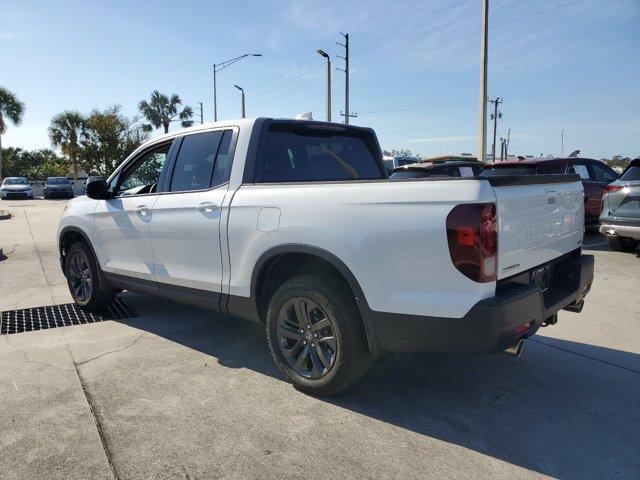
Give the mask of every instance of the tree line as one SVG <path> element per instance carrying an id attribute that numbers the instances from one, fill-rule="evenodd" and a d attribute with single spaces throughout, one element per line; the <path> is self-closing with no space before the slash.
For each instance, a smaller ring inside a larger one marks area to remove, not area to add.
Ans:
<path id="1" fill-rule="evenodd" d="M 70 172 L 76 180 L 81 169 L 89 175 L 108 176 L 124 158 L 148 138 L 150 131 L 162 128 L 166 134 L 171 124 L 177 122 L 184 128 L 192 125 L 193 109 L 189 106 L 183 106 L 180 97 L 176 94 L 166 95 L 156 90 L 151 93 L 149 100 L 141 100 L 137 105 L 142 117 L 130 118 L 123 114 L 118 104 L 104 109 L 95 109 L 87 114 L 74 110 L 67 110 L 53 116 L 47 133 L 52 147 L 59 150 L 62 155 L 57 154 L 53 149 L 42 149 L 29 151 L 13 147 L 2 149 L 1 138 L 6 131 L 9 123 L 18 126 L 22 123 L 25 106 L 14 93 L 0 86 L 0 179 L 9 176 L 24 176 L 31 179 L 43 179 L 49 176 L 67 176 Z"/>

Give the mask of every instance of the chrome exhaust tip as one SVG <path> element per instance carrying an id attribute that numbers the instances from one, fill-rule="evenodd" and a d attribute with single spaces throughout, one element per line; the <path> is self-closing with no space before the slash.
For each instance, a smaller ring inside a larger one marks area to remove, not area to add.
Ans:
<path id="1" fill-rule="evenodd" d="M 509 355 L 513 356 L 517 358 L 521 356 L 523 348 L 524 343 L 523 340 L 519 340 L 516 344 L 506 349 L 504 352 L 505 353 Z"/>

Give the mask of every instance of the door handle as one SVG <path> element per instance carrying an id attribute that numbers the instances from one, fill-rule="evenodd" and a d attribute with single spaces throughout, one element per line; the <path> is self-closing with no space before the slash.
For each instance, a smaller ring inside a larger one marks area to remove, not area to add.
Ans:
<path id="1" fill-rule="evenodd" d="M 150 208 L 144 205 L 142 205 L 135 207 L 134 210 L 137 213 L 142 216 L 145 216 L 149 214 L 150 212 Z"/>
<path id="2" fill-rule="evenodd" d="M 210 213 L 219 208 L 220 207 L 216 204 L 212 202 L 202 202 L 196 206 L 196 210 L 197 209 L 202 212 L 206 213 Z"/>

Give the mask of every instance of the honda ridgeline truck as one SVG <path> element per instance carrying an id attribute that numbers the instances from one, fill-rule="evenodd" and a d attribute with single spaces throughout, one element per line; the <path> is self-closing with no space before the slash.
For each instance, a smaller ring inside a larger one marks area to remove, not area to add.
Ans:
<path id="1" fill-rule="evenodd" d="M 580 311 L 593 279 L 593 257 L 582 254 L 584 219 L 583 189 L 578 175 L 542 175 L 388 180 L 377 138 L 371 129 L 323 122 L 261 118 L 207 124 L 174 132 L 144 143 L 125 160 L 108 179 L 88 183 L 85 196 L 70 201 L 58 228 L 60 259 L 73 299 L 79 306 L 92 310 L 105 308 L 122 289 L 150 293 L 264 323 L 268 347 L 276 365 L 297 388 L 315 394 L 331 394 L 348 387 L 364 375 L 372 359 L 381 351 L 468 353 L 520 352 L 523 340 L 544 325 L 556 323 L 558 310 Z"/>

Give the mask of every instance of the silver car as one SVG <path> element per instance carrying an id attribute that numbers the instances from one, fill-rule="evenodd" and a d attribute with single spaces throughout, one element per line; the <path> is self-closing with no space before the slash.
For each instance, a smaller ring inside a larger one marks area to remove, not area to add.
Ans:
<path id="1" fill-rule="evenodd" d="M 640 243 L 640 158 L 635 158 L 627 167 L 618 180 L 614 181 L 605 188 L 602 213 L 600 217 L 600 232 L 606 235 L 608 243 L 616 251 L 633 251 Z"/>

